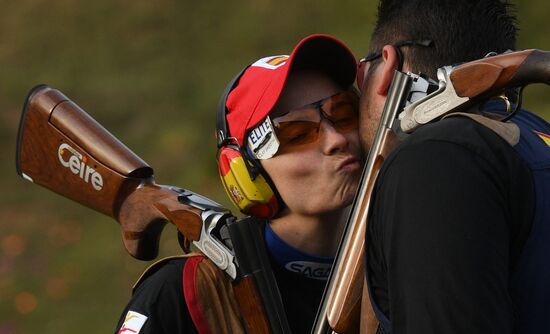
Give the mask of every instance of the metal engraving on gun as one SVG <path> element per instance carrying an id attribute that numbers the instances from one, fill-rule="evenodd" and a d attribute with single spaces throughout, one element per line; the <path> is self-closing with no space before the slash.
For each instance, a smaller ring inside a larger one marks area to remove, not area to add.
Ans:
<path id="1" fill-rule="evenodd" d="M 470 100 L 468 97 L 459 97 L 456 92 L 452 82 L 449 77 L 453 69 L 450 65 L 442 68 L 438 69 L 437 74 L 439 81 L 439 87 L 436 91 L 405 107 L 404 111 L 399 115 L 401 130 L 407 133 L 410 133 L 420 126 L 447 114 Z"/>
<path id="2" fill-rule="evenodd" d="M 188 190 L 176 187 L 171 187 L 171 189 L 179 193 L 178 200 L 181 202 L 202 210 L 201 216 L 203 223 L 199 239 L 192 243 L 200 250 L 215 264 L 224 271 L 234 280 L 237 276 L 237 267 L 234 252 L 215 235 L 226 225 L 228 219 L 234 219 L 230 212 L 219 204 L 205 197 Z"/>

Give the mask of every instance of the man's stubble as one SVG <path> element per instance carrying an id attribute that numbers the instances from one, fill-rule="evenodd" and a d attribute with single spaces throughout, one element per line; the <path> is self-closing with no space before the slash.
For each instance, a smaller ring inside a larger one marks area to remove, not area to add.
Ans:
<path id="1" fill-rule="evenodd" d="M 372 72 L 367 75 L 364 84 L 364 88 L 361 95 L 359 111 L 359 133 L 363 152 L 367 153 L 372 146 L 377 129 L 379 124 L 382 111 L 382 108 L 375 103 L 375 93 L 374 88 L 371 87 L 373 82 L 373 77 Z"/>

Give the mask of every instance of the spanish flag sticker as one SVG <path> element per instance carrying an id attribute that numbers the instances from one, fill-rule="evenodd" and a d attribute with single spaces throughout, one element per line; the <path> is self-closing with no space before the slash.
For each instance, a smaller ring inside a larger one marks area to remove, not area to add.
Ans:
<path id="1" fill-rule="evenodd" d="M 267 69 L 274 70 L 286 64 L 287 59 L 288 60 L 289 56 L 287 55 L 281 55 L 277 56 L 273 56 L 265 57 L 257 61 L 250 66 L 262 67 Z"/>
<path id="2" fill-rule="evenodd" d="M 533 132 L 539 136 L 549 147 L 550 145 L 550 135 L 533 130 Z"/>
<path id="3" fill-rule="evenodd" d="M 273 66 L 283 65 L 281 64 L 286 61 L 289 57 L 290 56 L 284 55 L 282 56 L 277 56 L 267 61 L 265 62 Z"/>

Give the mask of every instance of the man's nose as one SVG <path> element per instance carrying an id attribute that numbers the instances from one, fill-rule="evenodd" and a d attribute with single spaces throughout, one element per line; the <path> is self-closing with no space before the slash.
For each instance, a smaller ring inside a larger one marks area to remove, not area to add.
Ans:
<path id="1" fill-rule="evenodd" d="M 320 133 L 322 145 L 322 150 L 324 154 L 330 155 L 340 151 L 344 151 L 347 150 L 349 142 L 345 134 L 336 129 L 332 123 L 327 119 L 322 119 L 320 127 Z"/>

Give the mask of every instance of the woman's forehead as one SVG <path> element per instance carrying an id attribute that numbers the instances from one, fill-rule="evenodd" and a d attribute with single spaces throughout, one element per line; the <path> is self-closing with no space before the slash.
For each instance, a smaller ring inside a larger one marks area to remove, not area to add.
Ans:
<path id="1" fill-rule="evenodd" d="M 343 89 L 338 84 L 326 74 L 318 70 L 299 70 L 291 73 L 285 84 L 283 91 L 276 104 L 269 115 L 273 118 L 287 113 L 291 110 L 313 103 L 335 94 Z"/>

